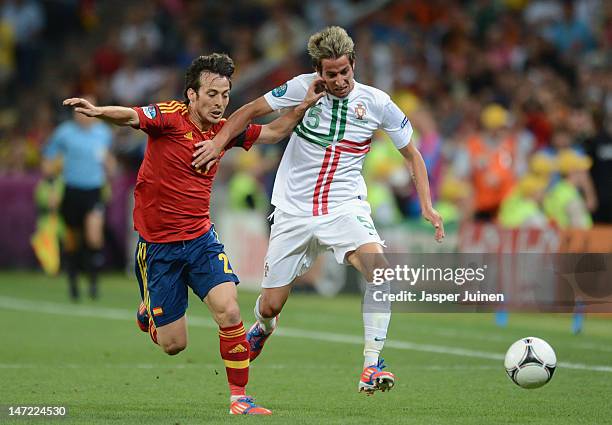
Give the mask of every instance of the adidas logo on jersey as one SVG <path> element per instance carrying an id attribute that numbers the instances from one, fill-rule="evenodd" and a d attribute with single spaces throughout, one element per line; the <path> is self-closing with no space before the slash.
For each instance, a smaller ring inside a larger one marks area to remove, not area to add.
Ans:
<path id="1" fill-rule="evenodd" d="M 239 344 L 236 346 L 227 353 L 232 354 L 240 353 L 245 352 L 248 350 L 241 344 Z"/>

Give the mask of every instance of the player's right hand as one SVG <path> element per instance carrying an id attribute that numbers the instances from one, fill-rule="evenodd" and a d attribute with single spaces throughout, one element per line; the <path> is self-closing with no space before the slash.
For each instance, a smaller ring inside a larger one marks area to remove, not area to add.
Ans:
<path id="1" fill-rule="evenodd" d="M 62 104 L 66 106 L 74 107 L 73 108 L 75 112 L 81 113 L 89 117 L 96 117 L 100 115 L 100 113 L 97 107 L 87 100 L 82 98 L 69 98 L 64 100 Z"/>
<path id="2" fill-rule="evenodd" d="M 201 167 L 205 167 L 204 172 L 208 173 L 220 156 L 222 150 L 215 142 L 215 137 L 211 140 L 204 140 L 199 142 L 195 144 L 196 150 L 193 154 L 194 160 L 193 158 L 192 165 L 199 171 Z"/>

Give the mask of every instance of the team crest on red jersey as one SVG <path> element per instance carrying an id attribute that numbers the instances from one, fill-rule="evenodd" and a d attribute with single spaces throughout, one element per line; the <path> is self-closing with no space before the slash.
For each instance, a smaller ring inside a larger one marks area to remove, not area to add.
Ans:
<path id="1" fill-rule="evenodd" d="M 355 107 L 355 117 L 359 120 L 364 120 L 366 113 L 367 112 L 365 107 L 362 103 L 358 103 Z"/>
<path id="2" fill-rule="evenodd" d="M 156 117 L 157 113 L 155 106 L 151 105 L 149 105 L 141 108 L 145 116 L 150 119 L 154 119 Z"/>

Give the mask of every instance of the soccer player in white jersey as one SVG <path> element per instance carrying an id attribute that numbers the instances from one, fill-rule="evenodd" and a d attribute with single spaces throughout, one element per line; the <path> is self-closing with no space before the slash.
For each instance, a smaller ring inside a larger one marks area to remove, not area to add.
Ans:
<path id="1" fill-rule="evenodd" d="M 248 333 L 252 359 L 258 356 L 265 342 L 276 327 L 277 318 L 290 293 L 293 280 L 307 270 L 322 251 L 332 249 L 339 264 L 352 264 L 367 281 L 365 300 L 371 300 L 374 289 L 389 291 L 389 282 L 377 287 L 373 283 L 373 269 L 386 266 L 383 244 L 372 222 L 365 184 L 361 172 L 365 156 L 368 152 L 374 132 L 379 129 L 384 130 L 407 161 L 413 176 L 424 216 L 435 228 L 435 239 L 440 242 L 444 236 L 442 218 L 432 207 L 426 167 L 420 154 L 411 142 L 412 128 L 406 116 L 384 91 L 354 81 L 355 45 L 344 29 L 333 26 L 311 36 L 307 46 L 316 72 L 297 76 L 236 111 L 211 142 L 196 144 L 193 166 L 211 166 L 230 139 L 239 134 L 253 118 L 296 105 L 303 99 L 310 83 L 318 77 L 325 82 L 326 95 L 310 108 L 293 132 L 277 172 L 272 198 L 275 209 L 268 250 L 265 261 L 261 295 L 256 301 L 255 310 L 256 321 Z M 390 390 L 396 381 L 393 373 L 381 370 L 384 366 L 380 354 L 384 344 L 390 319 L 390 304 L 369 308 L 364 301 L 363 317 L 365 342 L 363 371 L 358 384 L 359 390 L 370 394 L 377 390 Z"/>

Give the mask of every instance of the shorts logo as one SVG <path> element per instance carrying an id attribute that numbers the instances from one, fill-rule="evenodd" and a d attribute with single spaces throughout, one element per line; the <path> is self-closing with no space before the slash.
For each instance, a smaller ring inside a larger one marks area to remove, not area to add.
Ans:
<path id="1" fill-rule="evenodd" d="M 162 307 L 156 307 L 155 309 L 154 307 L 152 311 L 153 315 L 154 316 L 159 316 L 163 314 L 163 310 Z"/>
<path id="2" fill-rule="evenodd" d="M 268 277 L 269 271 L 269 265 L 267 261 L 264 266 L 264 277 Z"/>
<path id="3" fill-rule="evenodd" d="M 367 111 L 365 107 L 362 103 L 358 103 L 356 107 L 355 108 L 355 117 L 359 120 L 364 120 L 365 116 Z"/>
<path id="4" fill-rule="evenodd" d="M 227 352 L 230 354 L 242 353 L 247 351 L 247 349 L 241 344 L 239 344 L 229 351 Z"/>
<path id="5" fill-rule="evenodd" d="M 140 108 L 142 109 L 145 116 L 150 119 L 154 119 L 155 118 L 157 114 L 155 106 L 151 105 L 148 106 Z"/>
<path id="6" fill-rule="evenodd" d="M 287 88 L 288 88 L 286 83 L 285 83 L 281 85 L 272 90 L 272 92 L 271 92 L 274 97 L 281 97 L 287 92 Z"/>
<path id="7" fill-rule="evenodd" d="M 408 118 L 405 116 L 401 123 L 401 126 L 399 126 L 403 129 L 408 123 Z"/>
<path id="8" fill-rule="evenodd" d="M 187 133 L 185 133 L 184 137 L 190 140 L 193 140 L 193 134 L 191 131 Z"/>

